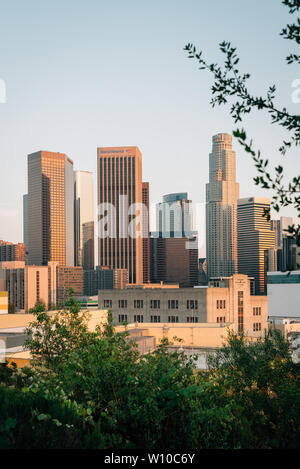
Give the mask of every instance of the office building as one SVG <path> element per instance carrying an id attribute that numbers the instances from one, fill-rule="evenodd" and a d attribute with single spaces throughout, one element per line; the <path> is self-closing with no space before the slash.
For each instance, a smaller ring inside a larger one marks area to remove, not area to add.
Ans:
<path id="1" fill-rule="evenodd" d="M 183 237 L 187 238 L 193 236 L 193 220 L 192 201 L 188 199 L 188 193 L 176 193 L 163 196 L 163 202 L 156 204 L 156 227 L 160 237 L 170 238 L 177 237 Z"/>
<path id="2" fill-rule="evenodd" d="M 143 240 L 142 233 L 143 229 L 142 190 L 142 155 L 138 147 L 107 147 L 98 149 L 98 234 L 99 238 L 98 253 L 98 265 L 105 266 L 115 269 L 128 269 L 129 283 L 143 283 Z"/>
<path id="3" fill-rule="evenodd" d="M 0 263 L 0 285 L 1 289 L 8 291 L 8 295 L 9 303 L 13 304 L 17 311 L 28 313 L 38 302 L 44 303 L 47 308 L 55 309 L 58 304 L 65 303 L 69 297 L 69 289 L 72 288 L 75 296 L 82 296 L 83 292 L 83 271 L 81 267 L 71 267 L 61 266 L 54 262 L 49 262 L 47 266 L 25 265 L 25 262 L 18 261 L 4 262 Z"/>
<path id="4" fill-rule="evenodd" d="M 72 289 L 74 296 L 83 296 L 83 270 L 81 266 L 74 267 L 70 267 L 57 265 L 57 269 L 56 279 L 57 287 L 57 304 L 63 304 L 69 299 L 70 293 L 70 289 Z"/>
<path id="5" fill-rule="evenodd" d="M 81 266 L 85 270 L 94 268 L 94 222 L 95 218 L 94 213 L 94 190 L 93 173 L 86 171 L 75 171 L 75 184 L 74 188 L 75 202 L 75 211 L 74 215 L 75 219 L 75 266 Z"/>
<path id="6" fill-rule="evenodd" d="M 28 194 L 24 194 L 26 195 L 23 195 L 23 242 L 26 247 L 26 263 L 28 263 Z"/>
<path id="7" fill-rule="evenodd" d="M 243 333 L 253 336 L 260 336 L 266 328 L 268 313 L 266 296 L 251 296 L 251 280 L 245 275 L 236 274 L 227 278 L 216 278 L 210 281 L 206 287 L 184 288 L 165 288 L 145 286 L 129 286 L 122 290 L 113 290 L 99 291 L 98 308 L 108 308 L 112 309 L 115 324 L 122 324 L 124 320 L 130 323 L 134 322 L 153 323 L 165 323 L 165 327 L 168 327 L 167 323 L 212 323 L 225 326 L 232 324 L 236 332 Z"/>
<path id="8" fill-rule="evenodd" d="M 221 276 L 230 276 L 237 272 L 237 201 L 239 197 L 239 185 L 236 181 L 236 155 L 232 148 L 232 139 L 231 135 L 220 133 L 213 137 L 213 142 L 212 151 L 209 157 L 209 182 L 206 186 L 206 235 L 207 275 L 208 279 L 212 277 Z"/>
<path id="9" fill-rule="evenodd" d="M 95 270 L 85 270 L 83 274 L 84 276 L 84 296 L 94 296 L 98 295 L 99 290 L 116 288 L 117 289 L 122 289 L 126 287 L 128 283 L 128 271 L 125 269 L 111 269 L 107 267 L 97 266 Z"/>
<path id="10" fill-rule="evenodd" d="M 0 240 L 0 262 L 7 261 L 25 261 L 26 259 L 26 248 L 25 244 L 21 243 L 16 244 L 9 242 Z"/>
<path id="11" fill-rule="evenodd" d="M 266 288 L 265 251 L 275 246 L 275 235 L 271 228 L 271 223 L 264 214 L 270 209 L 270 200 L 265 198 L 251 197 L 238 200 L 238 270 L 240 274 L 245 274 L 255 279 L 255 294 L 266 294 Z"/>
<path id="12" fill-rule="evenodd" d="M 274 231 L 275 235 L 275 248 L 279 248 L 279 249 L 283 247 L 283 239 L 287 238 L 289 235 L 288 230 L 289 226 L 293 226 L 293 218 L 291 217 L 280 217 L 280 219 L 278 220 L 271 220 L 271 229 Z"/>
<path id="13" fill-rule="evenodd" d="M 143 216 L 143 283 L 147 283 L 150 282 L 150 229 L 149 225 L 150 221 L 149 212 L 150 207 L 149 200 L 149 182 L 142 182 L 142 195 L 143 211 L 144 209 Z"/>
<path id="14" fill-rule="evenodd" d="M 159 282 L 170 283 L 178 283 L 182 287 L 186 288 L 198 285 L 198 251 L 196 238 L 161 238 L 151 237 L 150 240 L 151 246 L 151 281 L 155 283 Z"/>
<path id="15" fill-rule="evenodd" d="M 28 241 L 29 265 L 47 265 L 50 260 L 56 262 L 60 265 L 74 266 L 74 184 L 73 161 L 64 154 L 42 151 L 28 155 Z"/>

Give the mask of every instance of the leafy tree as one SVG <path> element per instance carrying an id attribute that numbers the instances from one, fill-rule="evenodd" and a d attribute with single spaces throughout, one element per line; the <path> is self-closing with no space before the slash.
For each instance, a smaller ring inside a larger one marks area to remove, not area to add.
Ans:
<path id="1" fill-rule="evenodd" d="M 29 309 L 29 313 L 32 314 L 34 314 L 44 312 L 46 311 L 46 307 L 45 303 L 41 302 L 38 301 L 35 305 L 34 308 Z"/>
<path id="2" fill-rule="evenodd" d="M 106 324 L 93 331 L 89 330 L 87 313 L 80 312 L 76 303 L 72 307 L 58 314 L 36 313 L 36 319 L 29 327 L 28 346 L 35 359 L 31 367 L 17 369 L 3 365 L 0 372 L 0 447 L 66 447 L 111 449 L 115 448 L 182 449 L 221 448 L 299 448 L 299 365 L 293 364 L 288 343 L 279 335 L 269 335 L 254 343 L 249 343 L 244 338 L 230 334 L 224 346 L 210 362 L 210 371 L 196 372 L 194 359 L 187 359 L 184 353 L 170 351 L 168 341 L 164 340 L 152 354 L 141 355 L 127 332 L 115 332 L 110 312 Z"/>
<path id="3" fill-rule="evenodd" d="M 226 392 L 240 408 L 240 415 L 243 420 L 243 429 L 240 435 L 240 441 L 243 447 L 261 448 L 293 448 L 298 446 L 300 433 L 300 366 L 292 362 L 289 342 L 284 339 L 278 331 L 272 330 L 256 341 L 251 342 L 244 337 L 229 332 L 226 344 L 209 360 L 212 377 L 221 392 Z"/>
<path id="4" fill-rule="evenodd" d="M 300 116 L 289 113 L 286 108 L 279 109 L 275 103 L 275 97 L 276 89 L 275 85 L 270 86 L 264 96 L 254 96 L 249 89 L 248 82 L 251 74 L 241 72 L 238 67 L 240 60 L 235 49 L 230 42 L 224 41 L 219 45 L 221 53 L 225 54 L 223 66 L 209 62 L 203 58 L 203 51 L 198 52 L 195 46 L 190 43 L 185 46 L 189 58 L 196 59 L 200 65 L 200 69 L 209 71 L 213 76 L 211 106 L 222 105 L 232 102 L 230 113 L 235 123 L 242 122 L 244 116 L 255 110 L 264 111 L 269 115 L 271 123 L 282 127 L 291 135 L 288 139 L 283 141 L 279 151 L 283 156 L 291 147 L 300 145 Z M 263 158 L 261 152 L 254 149 L 252 140 L 248 139 L 245 129 L 235 129 L 233 134 L 244 148 L 246 152 L 250 154 L 259 173 L 254 179 L 255 184 L 264 189 L 269 189 L 273 191 L 271 205 L 275 211 L 279 212 L 281 207 L 293 206 L 300 217 L 300 175 L 295 175 L 289 183 L 284 183 L 284 170 L 283 164 L 271 169 L 269 159 Z M 300 18 L 296 22 L 288 25 L 281 32 L 281 37 L 300 45 Z M 288 7 L 291 15 L 300 10 L 300 0 L 282 0 L 283 4 Z M 288 227 L 288 235 L 295 238 L 297 245 L 300 246 L 300 224 Z M 287 64 L 300 64 L 300 56 L 292 53 L 286 58 Z M 270 218 L 269 210 L 265 215 Z"/>

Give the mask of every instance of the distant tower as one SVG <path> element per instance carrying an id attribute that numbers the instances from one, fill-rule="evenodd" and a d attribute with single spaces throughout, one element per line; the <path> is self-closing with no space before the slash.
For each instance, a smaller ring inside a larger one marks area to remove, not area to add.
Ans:
<path id="1" fill-rule="evenodd" d="M 75 184 L 74 188 L 75 196 L 75 266 L 82 266 L 84 270 L 94 269 L 94 190 L 93 173 L 84 171 L 75 171 Z"/>
<path id="2" fill-rule="evenodd" d="M 28 156 L 28 242 L 29 264 L 46 265 L 50 261 L 56 262 L 60 265 L 74 266 L 74 183 L 73 162 L 65 154 L 40 151 Z"/>
<path id="3" fill-rule="evenodd" d="M 143 215 L 143 283 L 150 283 L 150 244 L 149 215 L 149 182 L 142 182 L 142 198 L 143 204 L 145 208 L 145 211 Z"/>
<path id="4" fill-rule="evenodd" d="M 237 212 L 238 224 L 238 270 L 239 274 L 245 274 L 255 279 L 255 294 L 265 294 L 266 284 L 266 273 L 265 262 L 266 256 L 265 251 L 275 247 L 275 232 L 271 230 L 271 222 L 264 216 L 264 211 L 270 209 L 270 200 L 266 198 L 251 197 L 238 200 L 238 208 Z"/>
<path id="5" fill-rule="evenodd" d="M 232 135 L 220 133 L 213 137 L 213 143 L 212 152 L 209 157 L 209 182 L 206 186 L 206 235 L 207 257 L 207 275 L 208 281 L 211 277 L 230 276 L 237 272 L 237 201 L 239 197 L 239 185 L 236 181 L 236 155 L 232 148 Z"/>
<path id="6" fill-rule="evenodd" d="M 98 252 L 98 266 L 114 268 L 128 269 L 128 280 L 130 284 L 143 284 L 143 253 L 142 222 L 143 213 L 140 213 L 142 206 L 142 155 L 138 147 L 112 147 L 98 148 L 98 208 L 104 212 L 98 214 L 99 237 Z M 107 232 L 107 224 L 103 220 L 110 218 L 109 227 L 111 233 Z"/>
<path id="7" fill-rule="evenodd" d="M 188 199 L 188 193 L 174 193 L 174 194 L 163 195 L 163 202 L 157 204 L 156 209 L 156 220 L 157 230 L 160 236 L 167 238 L 172 237 L 179 238 L 192 236 L 193 226 L 192 201 Z"/>
<path id="8" fill-rule="evenodd" d="M 24 194 L 26 195 L 23 195 L 23 243 L 25 244 L 26 248 L 26 263 L 28 263 L 28 194 Z"/>

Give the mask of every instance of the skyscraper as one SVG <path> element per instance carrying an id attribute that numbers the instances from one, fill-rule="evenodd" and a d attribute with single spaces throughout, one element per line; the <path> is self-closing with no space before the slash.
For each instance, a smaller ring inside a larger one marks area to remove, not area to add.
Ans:
<path id="1" fill-rule="evenodd" d="M 163 196 L 163 202 L 157 204 L 156 209 L 156 220 L 157 230 L 160 236 L 168 238 L 171 237 L 179 238 L 192 236 L 193 224 L 192 201 L 188 199 L 188 193 L 175 193 L 173 194 L 168 194 Z"/>
<path id="2" fill-rule="evenodd" d="M 291 217 L 281 217 L 280 220 L 271 220 L 271 228 L 275 233 L 275 247 L 278 248 L 282 248 L 283 246 L 283 240 L 288 237 L 288 227 L 293 225 L 293 218 Z"/>
<path id="3" fill-rule="evenodd" d="M 149 218 L 149 182 L 142 182 L 142 200 L 144 208 L 143 219 L 143 283 L 147 283 L 150 282 L 150 241 Z"/>
<path id="4" fill-rule="evenodd" d="M 264 294 L 266 286 L 265 251 L 275 246 L 275 233 L 271 229 L 271 222 L 264 215 L 264 211 L 270 209 L 270 200 L 265 198 L 251 197 L 238 200 L 237 219 L 238 217 L 238 273 L 245 274 L 255 279 L 255 294 Z"/>
<path id="5" fill-rule="evenodd" d="M 23 195 L 23 243 L 25 244 L 26 248 L 26 262 L 28 262 L 28 194 L 24 194 L 26 195 Z"/>
<path id="6" fill-rule="evenodd" d="M 93 269 L 94 267 L 94 190 L 93 175 L 91 172 L 83 171 L 75 171 L 75 184 L 74 188 L 75 196 L 75 266 L 82 266 L 84 270 Z"/>
<path id="7" fill-rule="evenodd" d="M 107 147 L 98 149 L 98 224 L 99 246 L 98 251 L 99 265 L 109 267 L 114 269 L 118 268 L 127 269 L 129 283 L 143 283 L 143 241 L 142 237 L 143 225 L 142 220 L 143 216 L 142 209 L 142 155 L 138 147 Z"/>
<path id="8" fill-rule="evenodd" d="M 61 265 L 74 266 L 74 184 L 73 161 L 64 154 L 43 151 L 28 155 L 28 240 L 29 264 L 46 265 L 50 261 L 54 261 Z"/>
<path id="9" fill-rule="evenodd" d="M 221 133 L 214 136 L 212 140 L 213 141 L 212 152 L 209 156 L 209 182 L 206 186 L 206 236 L 207 258 L 207 275 L 208 279 L 212 277 L 230 276 L 237 272 L 237 201 L 239 197 L 239 185 L 236 181 L 236 155 L 232 148 L 232 137 L 228 134 Z"/>

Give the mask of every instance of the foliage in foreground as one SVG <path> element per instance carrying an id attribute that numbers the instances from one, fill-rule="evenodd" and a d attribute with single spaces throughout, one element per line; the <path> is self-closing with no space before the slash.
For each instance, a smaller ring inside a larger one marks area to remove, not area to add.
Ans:
<path id="1" fill-rule="evenodd" d="M 32 367 L 19 369 L 2 365 L 0 372 L 0 446 L 6 448 L 152 448 L 168 449 L 235 448 L 299 448 L 300 412 L 299 403 L 300 393 L 299 366 L 292 362 L 288 344 L 280 335 L 272 333 L 256 343 L 250 344 L 242 337 L 229 333 L 226 345 L 210 361 L 210 371 L 202 373 L 196 372 L 193 359 L 189 361 L 180 353 L 170 353 L 166 341 L 152 354 L 140 355 L 126 333 L 116 333 L 110 320 L 104 328 L 92 332 L 88 330 L 88 314 L 80 311 L 76 302 L 71 300 L 70 310 L 53 315 L 43 312 L 36 312 L 36 319 L 28 331 L 28 346 L 35 360 Z"/>

